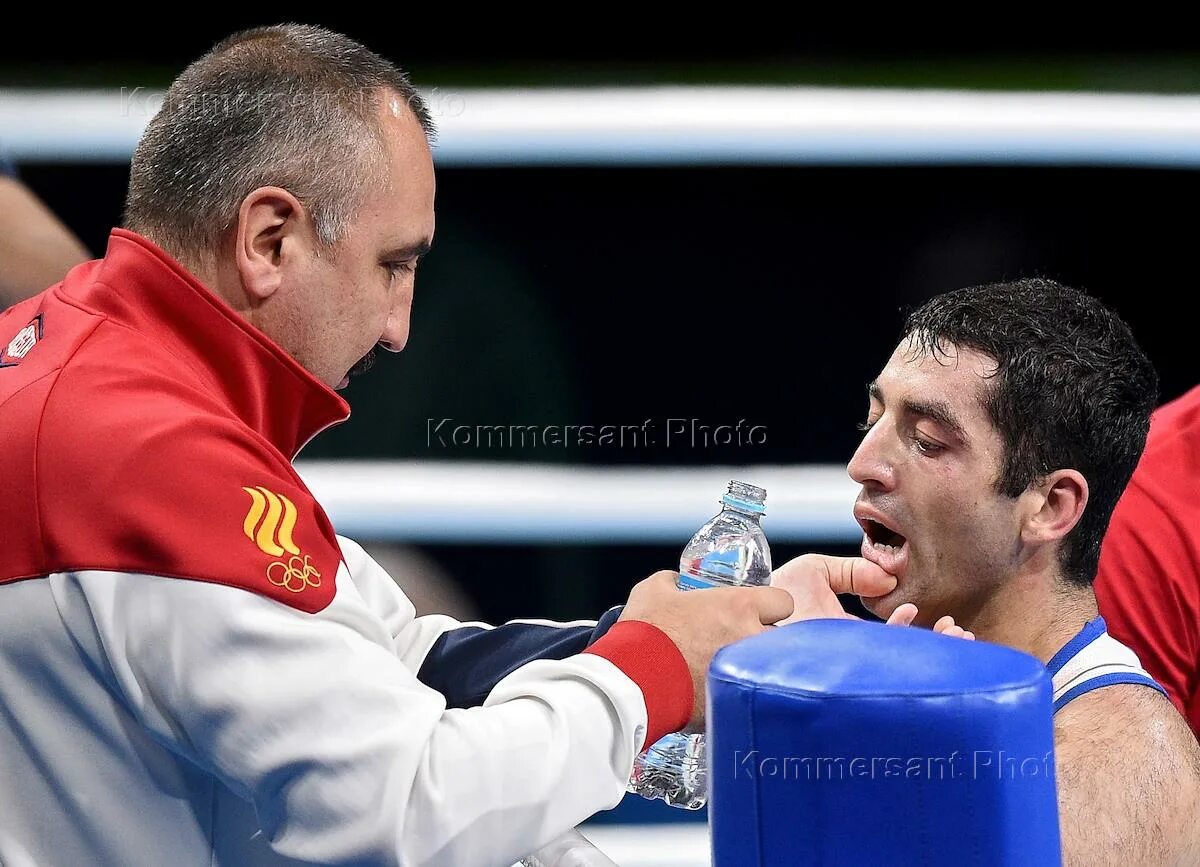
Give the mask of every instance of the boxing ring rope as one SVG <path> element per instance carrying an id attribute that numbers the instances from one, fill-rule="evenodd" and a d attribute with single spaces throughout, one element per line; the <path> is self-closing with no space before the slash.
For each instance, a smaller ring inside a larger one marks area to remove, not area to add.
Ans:
<path id="1" fill-rule="evenodd" d="M 814 164 L 894 164 L 1081 165 L 1200 168 L 1200 97 L 1144 94 L 1045 93 L 766 86 L 662 86 L 528 89 L 434 88 L 422 91 L 440 130 L 434 158 L 443 166 L 565 165 Z M 162 92 L 131 84 L 105 90 L 0 89 L 0 138 L 16 161 L 122 162 L 128 159 L 147 121 L 162 103 Z"/>
<path id="2" fill-rule="evenodd" d="M 515 463 L 391 461 L 299 461 L 296 466 L 340 533 L 365 539 L 419 543 L 458 542 L 499 544 L 576 543 L 682 543 L 707 519 L 730 479 L 738 478 L 768 489 L 767 512 L 763 525 L 774 542 L 858 542 L 862 532 L 850 513 L 858 489 L 840 465 L 660 467 L 620 468 Z"/>

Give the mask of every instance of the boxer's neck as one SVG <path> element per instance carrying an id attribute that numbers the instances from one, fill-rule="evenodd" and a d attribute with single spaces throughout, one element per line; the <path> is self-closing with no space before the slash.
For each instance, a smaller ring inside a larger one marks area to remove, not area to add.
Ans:
<path id="1" fill-rule="evenodd" d="M 1045 663 L 1091 620 L 1099 614 L 1092 587 L 1073 584 L 1063 578 L 1056 564 L 1040 567 L 1028 565 L 982 605 L 978 614 L 967 627 L 980 639 L 1012 647 L 1030 654 Z"/>

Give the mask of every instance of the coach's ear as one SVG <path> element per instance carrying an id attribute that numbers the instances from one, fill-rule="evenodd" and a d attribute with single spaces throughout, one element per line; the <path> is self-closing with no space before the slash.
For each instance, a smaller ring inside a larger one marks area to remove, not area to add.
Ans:
<path id="1" fill-rule="evenodd" d="M 297 245 L 305 243 L 301 236 L 304 210 L 300 202 L 288 191 L 278 187 L 262 187 L 254 190 L 245 197 L 240 206 L 234 241 L 235 261 L 247 302 L 252 307 L 272 296 L 282 286 L 289 258 L 298 252 Z"/>
<path id="2" fill-rule="evenodd" d="M 1082 474 L 1072 468 L 1052 472 L 1021 494 L 1023 519 L 1021 539 L 1028 544 L 1053 542 L 1062 539 L 1074 528 L 1081 518 L 1089 497 L 1089 488 L 1086 480 Z"/>

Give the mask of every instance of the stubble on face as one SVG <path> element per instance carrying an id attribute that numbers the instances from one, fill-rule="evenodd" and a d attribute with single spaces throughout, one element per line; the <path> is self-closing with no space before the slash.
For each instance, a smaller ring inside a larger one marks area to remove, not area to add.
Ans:
<path id="1" fill-rule="evenodd" d="M 370 350 L 357 362 L 353 365 L 349 371 L 348 376 L 352 377 L 359 376 L 368 372 L 375 364 L 378 345 Z"/>
<path id="2" fill-rule="evenodd" d="M 980 353 L 950 347 L 946 355 L 915 354 L 910 346 L 901 343 L 877 380 L 871 415 L 882 428 L 869 434 L 856 458 L 864 487 L 860 499 L 895 523 L 907 540 L 906 566 L 896 591 L 868 604 L 870 611 L 884 617 L 905 601 L 920 608 L 919 623 L 929 626 L 944 613 L 966 621 L 1002 586 L 1019 556 L 1018 530 L 1014 522 L 1013 501 L 995 488 L 1003 455 L 1002 442 L 987 413 L 985 400 L 995 362 Z M 937 443 L 937 453 L 928 454 L 920 443 Z M 953 424 L 937 417 L 949 413 Z M 885 466 L 887 474 L 870 478 Z"/>

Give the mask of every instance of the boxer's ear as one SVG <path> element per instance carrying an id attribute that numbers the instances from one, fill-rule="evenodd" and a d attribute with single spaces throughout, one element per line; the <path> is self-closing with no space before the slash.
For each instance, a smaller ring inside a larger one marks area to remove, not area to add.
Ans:
<path id="1" fill-rule="evenodd" d="M 1022 524 L 1021 533 L 1022 540 L 1030 544 L 1054 542 L 1064 538 L 1077 524 L 1081 518 L 1089 498 L 1088 483 L 1082 474 L 1073 469 L 1055 470 L 1033 485 L 1021 495 L 1025 513 Z"/>

